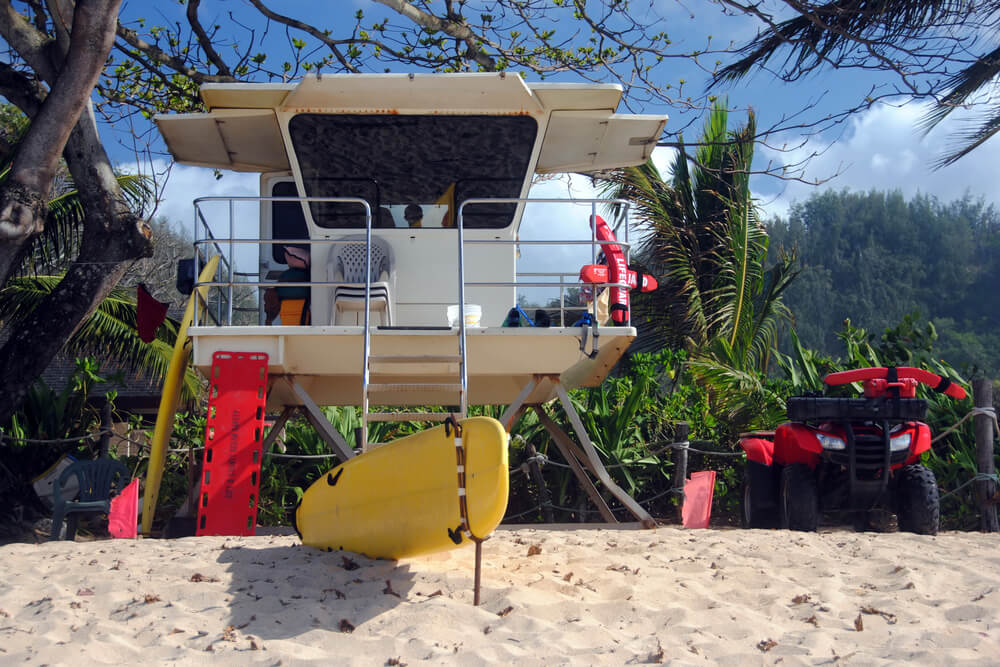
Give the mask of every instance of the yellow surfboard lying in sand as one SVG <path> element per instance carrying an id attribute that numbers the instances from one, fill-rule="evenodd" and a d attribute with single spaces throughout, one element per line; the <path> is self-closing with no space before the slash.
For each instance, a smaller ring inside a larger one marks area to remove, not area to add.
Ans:
<path id="1" fill-rule="evenodd" d="M 304 544 L 324 549 L 347 550 L 374 558 L 398 559 L 455 548 L 472 542 L 464 531 L 462 506 L 463 490 L 469 531 L 474 537 L 485 538 L 496 528 L 505 513 L 508 496 L 508 436 L 500 422 L 488 417 L 474 417 L 462 421 L 461 453 L 453 429 L 448 436 L 444 425 L 405 437 L 365 453 L 334 468 L 309 487 L 296 511 L 296 527 Z M 457 463 L 464 457 L 464 468 Z"/>

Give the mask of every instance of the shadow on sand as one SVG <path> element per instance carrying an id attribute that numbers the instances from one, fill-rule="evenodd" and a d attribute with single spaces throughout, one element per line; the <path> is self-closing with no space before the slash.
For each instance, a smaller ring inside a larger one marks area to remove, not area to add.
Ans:
<path id="1" fill-rule="evenodd" d="M 326 552 L 299 544 L 263 547 L 229 546 L 222 549 L 217 562 L 224 564 L 231 576 L 229 606 L 232 626 L 246 633 L 252 633 L 264 639 L 292 638 L 313 629 L 346 632 L 396 607 L 413 589 L 413 576 L 408 565 L 386 560 L 374 560 L 348 552 Z"/>

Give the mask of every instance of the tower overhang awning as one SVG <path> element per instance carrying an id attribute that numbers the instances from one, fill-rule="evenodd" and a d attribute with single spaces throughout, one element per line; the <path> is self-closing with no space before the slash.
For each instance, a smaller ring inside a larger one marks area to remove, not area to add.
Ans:
<path id="1" fill-rule="evenodd" d="M 283 139 L 274 111 L 270 109 L 226 109 L 222 108 L 206 113 L 175 115 L 159 115 L 154 118 L 170 152 L 177 162 L 190 165 L 246 172 L 263 172 L 289 170 L 290 166 Z"/>
<path id="2" fill-rule="evenodd" d="M 666 115 L 634 115 L 616 114 L 605 111 L 552 111 L 535 169 L 536 173 L 589 172 L 643 164 L 648 160 L 660 137 L 667 120 Z"/>

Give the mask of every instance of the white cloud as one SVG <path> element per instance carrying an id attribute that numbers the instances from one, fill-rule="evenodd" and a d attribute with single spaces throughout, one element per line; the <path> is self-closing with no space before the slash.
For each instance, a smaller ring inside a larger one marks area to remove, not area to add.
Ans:
<path id="1" fill-rule="evenodd" d="M 151 212 L 153 216 L 166 218 L 173 228 L 190 238 L 193 232 L 194 211 L 193 200 L 202 197 L 227 197 L 258 196 L 259 175 L 255 173 L 222 172 L 222 178 L 217 178 L 213 169 L 175 164 L 168 169 L 167 161 L 159 160 L 151 164 L 135 165 L 119 165 L 124 172 L 154 173 L 159 194 L 156 210 Z M 258 207 L 257 203 L 240 203 L 236 208 L 234 236 L 238 238 L 255 238 L 259 237 Z M 213 203 L 203 205 L 202 213 L 209 221 L 213 235 L 218 238 L 228 238 L 228 202 Z M 257 262 L 256 249 L 245 245 L 235 250 L 237 259 L 236 270 L 242 271 L 255 270 Z"/>
<path id="2" fill-rule="evenodd" d="M 925 108 L 913 104 L 901 107 L 879 106 L 855 117 L 841 137 L 834 141 L 812 139 L 789 154 L 764 148 L 758 150 L 762 161 L 790 164 L 809 157 L 809 178 L 833 178 L 818 187 L 796 182 L 782 183 L 757 176 L 754 183 L 755 192 L 768 215 L 785 215 L 791 203 L 806 201 L 812 194 L 828 188 L 862 191 L 876 190 L 887 191 L 899 190 L 908 198 L 918 194 L 933 195 L 944 201 L 959 199 L 968 192 L 975 196 L 983 196 L 990 202 L 1000 204 L 1000 195 L 995 184 L 995 170 L 1000 151 L 1000 141 L 987 142 L 953 165 L 935 171 L 931 165 L 953 146 L 953 133 L 962 128 L 962 119 L 948 119 L 925 136 L 919 127 Z"/>

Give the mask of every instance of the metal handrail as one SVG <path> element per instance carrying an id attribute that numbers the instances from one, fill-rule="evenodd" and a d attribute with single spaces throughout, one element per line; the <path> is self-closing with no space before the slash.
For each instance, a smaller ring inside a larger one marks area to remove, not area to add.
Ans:
<path id="1" fill-rule="evenodd" d="M 275 196 L 205 196 L 196 198 L 193 202 L 194 212 L 194 239 L 193 244 L 196 250 L 194 260 L 195 288 L 209 284 L 197 282 L 200 272 L 200 256 L 197 251 L 198 245 L 214 245 L 220 257 L 219 273 L 228 268 L 229 282 L 220 286 L 227 286 L 226 295 L 228 315 L 226 319 L 227 325 L 232 325 L 234 276 L 232 257 L 234 246 L 246 243 L 261 244 L 290 243 L 313 244 L 315 240 L 309 239 L 302 240 L 234 239 L 234 205 L 238 202 L 248 202 L 259 203 L 271 201 L 297 201 L 301 203 L 326 202 L 360 203 L 364 208 L 367 215 L 366 226 L 371 227 L 371 209 L 366 200 L 358 198 L 340 197 L 297 197 Z M 215 237 L 201 209 L 201 205 L 209 202 L 227 202 L 229 209 L 229 239 L 219 239 Z M 197 308 L 194 314 L 192 325 L 199 326 L 199 314 Z M 206 239 L 199 239 L 199 221 L 206 234 Z M 219 243 L 228 243 L 229 248 L 228 258 Z M 217 322 L 222 320 L 222 304 L 220 300 Z M 250 283 L 240 283 L 250 287 Z M 321 242 L 330 240 L 316 240 Z M 206 295 L 206 307 L 208 302 Z"/>
<path id="2" fill-rule="evenodd" d="M 459 204 L 456 217 L 456 226 L 458 230 L 459 298 L 459 317 L 461 322 L 460 335 L 460 349 L 464 352 L 466 334 L 464 315 L 464 240 L 463 236 L 464 222 L 464 212 L 466 207 L 487 204 L 510 203 L 514 204 L 535 203 L 566 203 L 567 199 L 555 198 L 469 198 Z M 623 199 L 607 199 L 586 198 L 568 200 L 575 204 L 589 203 L 591 208 L 591 220 L 596 222 L 597 212 L 597 204 L 621 204 L 623 215 L 627 218 L 630 202 Z M 597 298 L 592 303 L 591 324 L 592 349 L 591 356 L 596 355 L 598 348 Z M 597 224 L 591 224 L 591 236 L 592 264 L 597 262 Z M 628 224 L 626 224 L 624 241 L 626 264 L 629 258 Z M 464 390 L 467 379 L 464 364 L 462 371 Z M 631 325 L 629 310 L 626 325 Z"/>
<path id="3" fill-rule="evenodd" d="M 234 238 L 235 219 L 234 204 L 240 202 L 296 201 L 301 203 L 324 202 L 355 203 L 365 210 L 366 261 L 366 315 L 365 332 L 369 336 L 370 320 L 371 243 L 373 218 L 370 204 L 365 199 L 345 197 L 210 196 L 197 198 L 195 202 L 195 248 L 213 246 L 222 257 L 219 273 L 227 276 L 229 280 L 215 280 L 207 282 L 196 282 L 196 287 L 227 288 L 219 292 L 227 301 L 228 317 L 222 318 L 220 298 L 218 321 L 231 325 L 233 310 L 242 310 L 234 306 L 235 276 L 253 276 L 253 272 L 235 272 L 232 260 L 234 248 L 240 245 L 274 245 L 281 244 L 314 245 L 334 245 L 355 242 L 343 239 L 286 239 Z M 560 277 L 559 283 L 540 281 L 465 281 L 465 244 L 540 245 L 591 245 L 592 261 L 596 262 L 598 243 L 595 226 L 591 224 L 591 240 L 464 239 L 464 209 L 468 205 L 507 203 L 529 204 L 546 203 L 571 204 L 590 204 L 592 217 L 597 215 L 597 204 L 621 204 L 627 211 L 630 202 L 620 199 L 514 198 L 481 198 L 466 200 L 458 206 L 456 223 L 459 239 L 459 285 L 460 347 L 466 346 L 464 296 L 466 287 L 541 288 L 559 287 L 560 315 L 564 321 L 563 311 L 587 310 L 580 306 L 566 306 L 564 302 L 566 284 L 564 277 L 575 277 L 573 273 L 519 272 L 514 276 L 549 277 Z M 229 208 L 229 237 L 219 238 L 212 233 L 200 205 L 210 202 L 226 202 Z M 281 283 L 288 287 L 318 287 L 342 285 L 342 281 L 309 281 Z M 259 279 L 255 281 L 239 281 L 238 286 L 257 289 L 274 286 L 273 282 Z M 624 239 L 615 241 L 629 256 L 631 244 L 628 239 L 629 232 L 626 224 Z M 629 288 L 626 282 L 593 283 L 593 288 L 608 287 Z M 590 309 L 593 316 L 593 334 L 597 336 L 596 299 Z M 198 275 L 200 254 L 196 252 L 195 269 Z M 199 238 L 199 220 L 207 238 Z M 223 252 L 223 244 L 228 245 L 229 253 Z"/>

